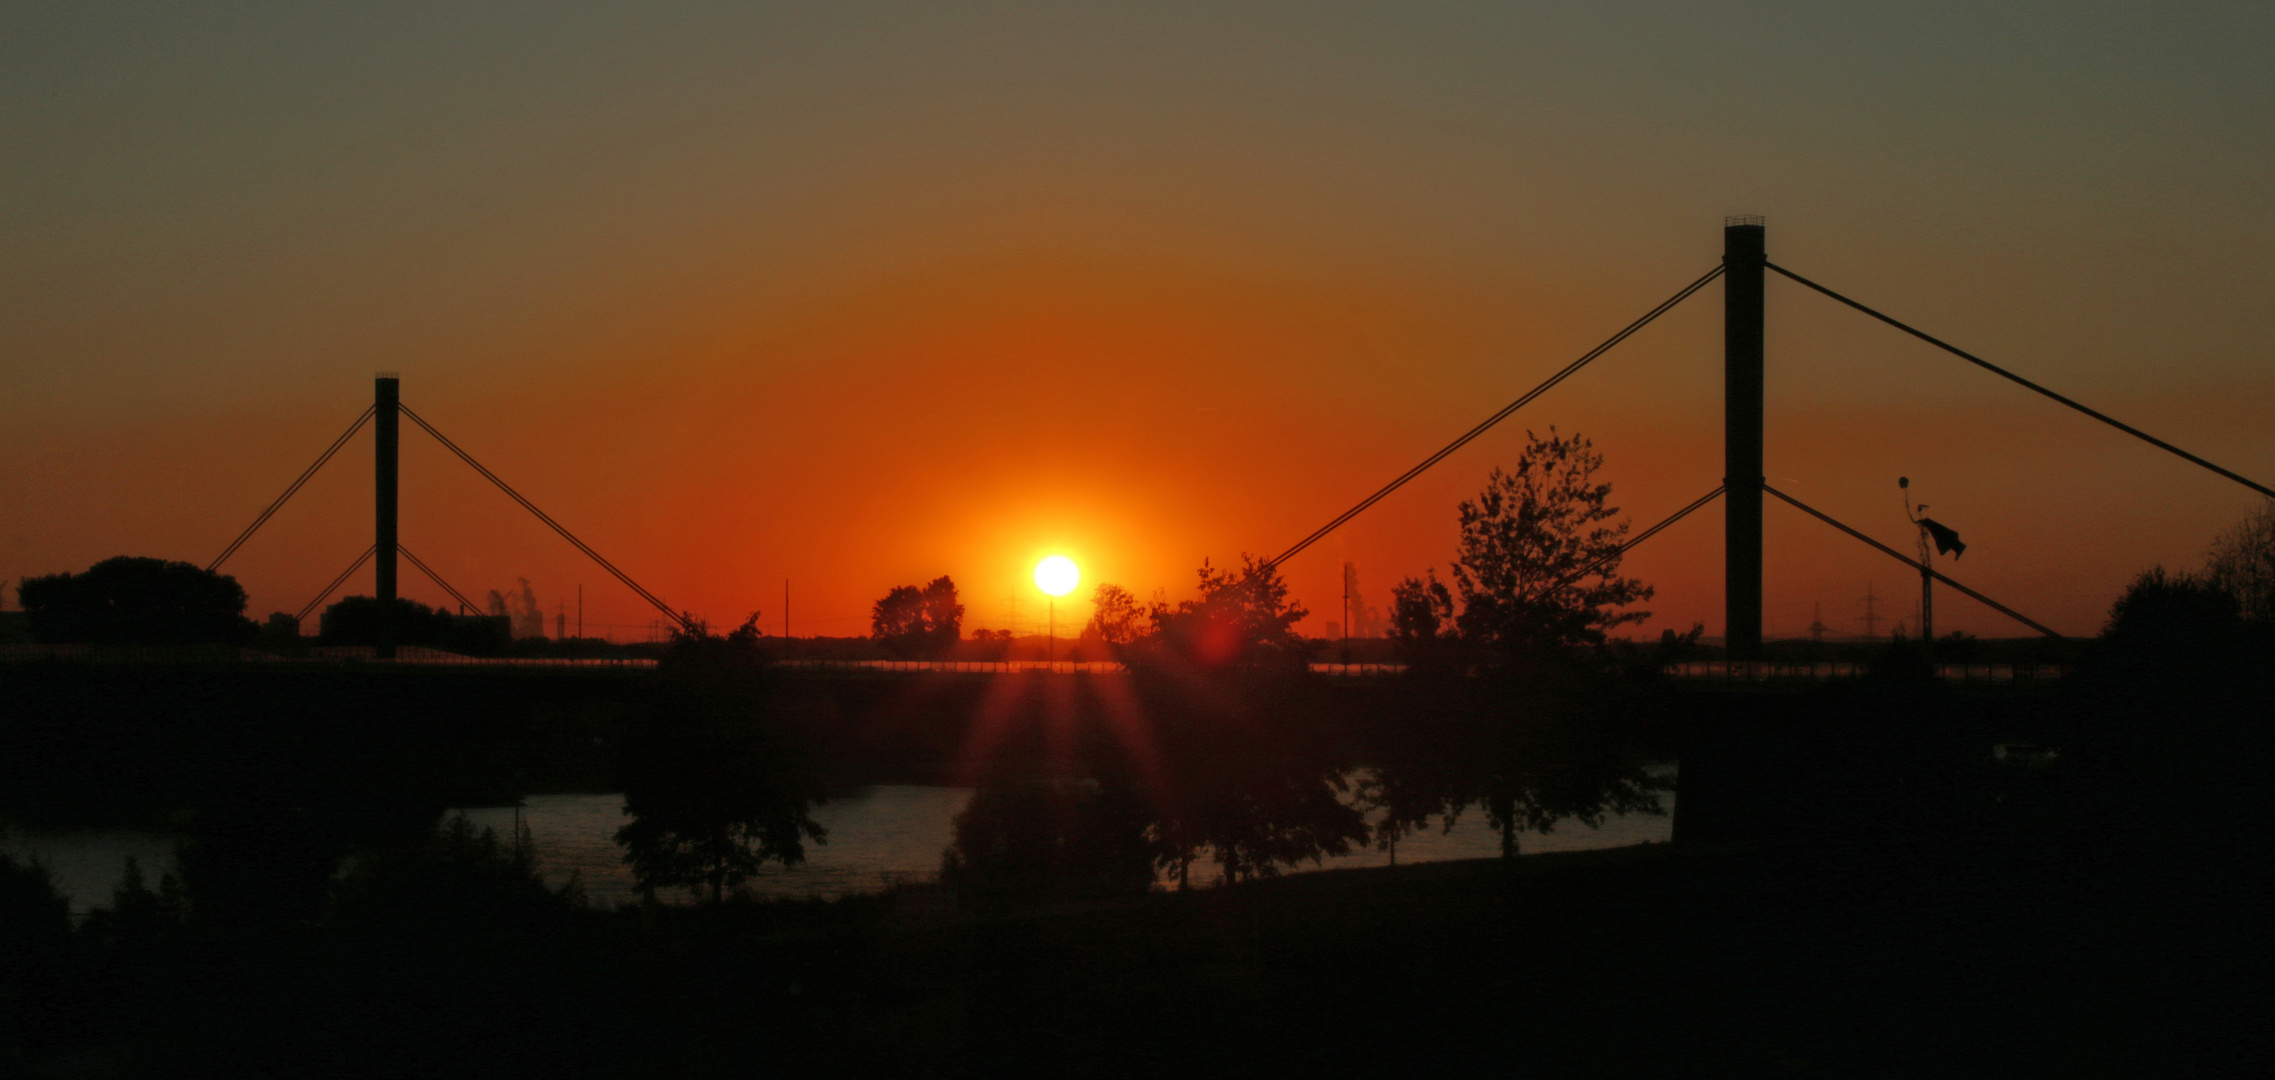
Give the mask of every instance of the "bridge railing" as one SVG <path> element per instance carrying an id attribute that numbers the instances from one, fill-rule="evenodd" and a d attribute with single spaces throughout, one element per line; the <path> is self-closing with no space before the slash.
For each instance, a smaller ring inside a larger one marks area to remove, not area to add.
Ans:
<path id="1" fill-rule="evenodd" d="M 1068 674 L 1113 674 L 1127 672 L 1127 666 L 1113 661 L 970 661 L 945 660 L 788 660 L 777 662 L 777 666 L 829 670 L 863 670 L 897 672 L 999 673 L 1045 672 Z M 1333 676 L 1374 677 L 1397 674 L 1405 670 L 1405 665 L 1376 663 L 1333 664 L 1316 663 L 1308 666 L 1313 673 Z"/>
<path id="2" fill-rule="evenodd" d="M 658 661 L 646 658 L 477 657 L 418 646 L 399 647 L 397 657 L 385 661 L 369 646 L 314 646 L 288 652 L 219 645 L 0 644 L 0 662 L 68 661 L 106 663 L 381 664 L 401 666 L 573 669 L 654 669 Z M 1119 674 L 1128 668 L 1114 661 L 1006 661 L 809 659 L 777 661 L 780 667 L 808 670 L 998 674 L 1041 672 L 1064 674 Z M 1856 662 L 1682 661 L 1664 666 L 1663 673 L 1676 679 L 1725 682 L 1826 681 L 1863 677 L 1869 666 Z M 1937 666 L 1934 673 L 1945 681 L 1979 683 L 2028 683 L 2060 680 L 2072 674 L 2067 664 L 1946 664 Z M 1309 664 L 1312 673 L 1332 677 L 1382 678 L 1404 673 L 1406 665 L 1386 663 Z"/>
<path id="3" fill-rule="evenodd" d="M 1710 661 L 1688 661 L 1666 665 L 1664 673 L 1673 678 L 1741 682 L 1776 681 L 1826 681 L 1861 677 L 1869 673 L 1869 665 L 1852 662 Z M 2069 666 L 2059 664 L 1944 664 L 1934 666 L 1935 676 L 1946 681 L 2007 683 L 2054 681 L 2069 676 Z"/>
<path id="4" fill-rule="evenodd" d="M 375 646 L 317 646 L 282 652 L 247 647 L 214 645 L 0 644 L 0 662 L 60 661 L 98 663 L 218 663 L 272 665 L 381 664 L 396 666 L 432 666 L 599 669 L 653 669 L 657 662 L 647 658 L 476 657 L 418 646 L 399 647 L 396 658 L 381 659 Z"/>

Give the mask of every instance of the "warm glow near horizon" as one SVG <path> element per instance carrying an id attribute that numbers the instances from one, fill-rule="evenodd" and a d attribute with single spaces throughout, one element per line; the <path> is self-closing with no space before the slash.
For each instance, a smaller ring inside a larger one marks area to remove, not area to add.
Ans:
<path id="1" fill-rule="evenodd" d="M 1037 587 L 1053 597 L 1064 596 L 1072 592 L 1079 582 L 1080 574 L 1078 567 L 1068 558 L 1054 555 L 1043 559 L 1035 568 L 1034 577 Z"/>
<path id="2" fill-rule="evenodd" d="M 1191 596 L 1197 568 L 1285 550 L 1717 264 L 1726 213 L 1765 214 L 1774 261 L 2246 477 L 2274 478 L 2275 226 L 2263 178 L 2275 169 L 2275 76 L 2261 58 L 2275 16 L 2244 6 L 2193 15 L 2020 0 L 1965 17 L 1894 7 L 1432 5 L 1327 15 L 1303 6 L 1084 5 L 1004 15 L 952 6 L 671 5 L 671 16 L 509 1 L 492 7 L 315 5 L 295 20 L 228 6 L 127 20 L 94 5 L 51 6 L 0 33 L 0 233 L 9 383 L 0 416 L 0 580 L 72 571 L 121 554 L 210 562 L 372 402 L 372 370 L 401 370 L 403 401 L 671 608 L 732 626 L 754 610 L 795 636 L 860 636 L 890 589 L 952 576 L 973 627 L 1036 629 L 1035 561 L 1080 552 L 1082 592 L 1106 582 L 1172 603 Z M 1767 283 L 1765 471 L 1775 486 L 1884 543 L 1909 544 L 1897 475 L 1970 545 L 1959 579 L 2063 633 L 2094 634 L 2126 581 L 2148 567 L 2187 568 L 2261 496 L 2051 403 L 1780 278 Z M 1305 634 L 1381 632 L 1397 581 L 1444 568 L 1457 549 L 1457 507 L 1549 425 L 1593 439 L 1621 516 L 1639 532 L 1715 487 L 1722 473 L 1722 290 L 1717 282 L 1282 567 Z M 657 610 L 411 425 L 401 443 L 401 540 L 458 592 L 533 595 L 552 623 L 633 641 L 663 633 Z M 1775 638 L 1917 618 L 1912 570 L 1780 502 L 1765 510 L 1764 623 Z M 374 541 L 372 434 L 366 429 L 229 560 L 257 618 L 305 607 Z M 1622 569 L 1658 589 L 1634 635 L 1723 627 L 1723 531 L 1717 504 L 1637 547 Z M 1937 628 L 1997 637 L 2029 631 L 1964 597 L 1936 608 Z M 455 608 L 444 587 L 406 570 L 404 596 Z M 368 566 L 331 597 L 373 592 Z"/>

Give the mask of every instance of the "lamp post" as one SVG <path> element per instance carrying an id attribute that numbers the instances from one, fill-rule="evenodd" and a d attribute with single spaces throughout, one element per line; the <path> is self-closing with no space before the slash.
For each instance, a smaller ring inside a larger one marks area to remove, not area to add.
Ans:
<path id="1" fill-rule="evenodd" d="M 1079 581 L 1079 570 L 1071 560 L 1063 556 L 1053 555 L 1042 560 L 1035 568 L 1034 577 L 1036 585 L 1050 598 L 1046 640 L 1046 670 L 1055 665 L 1055 599 L 1070 593 Z"/>
<path id="2" fill-rule="evenodd" d="M 1921 522 L 1921 513 L 1928 509 L 1924 503 L 1914 507 L 1908 496 L 1909 477 L 1899 477 L 1899 487 L 1904 493 L 1907 517 L 1915 525 L 1921 573 L 1921 599 L 1920 618 L 1921 636 L 1932 663 L 1934 640 L 1932 599 L 1931 542 L 1928 530 Z"/>

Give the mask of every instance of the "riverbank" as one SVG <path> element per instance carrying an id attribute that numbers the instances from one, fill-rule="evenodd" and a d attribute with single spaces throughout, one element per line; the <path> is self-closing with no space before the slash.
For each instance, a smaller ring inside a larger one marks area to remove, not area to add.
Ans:
<path id="1" fill-rule="evenodd" d="M 733 902 L 713 908 L 575 909 L 527 890 L 388 885 L 380 902 L 350 903 L 321 926 L 265 931 L 207 928 L 164 939 L 123 933 L 77 943 L 87 979 L 67 986 L 66 1022 L 24 1048 L 33 1075 L 965 1075 L 1222 1073 L 1375 1067 L 1406 1074 L 1858 1076 L 2215 1074 L 2256 1020 L 2212 945 L 2244 920 L 2183 913 L 2110 875 L 2024 846 L 1834 852 L 1653 845 L 1640 848 L 1308 873 L 1186 893 L 1021 912 L 946 916 L 938 906 L 878 895 L 827 902 Z"/>

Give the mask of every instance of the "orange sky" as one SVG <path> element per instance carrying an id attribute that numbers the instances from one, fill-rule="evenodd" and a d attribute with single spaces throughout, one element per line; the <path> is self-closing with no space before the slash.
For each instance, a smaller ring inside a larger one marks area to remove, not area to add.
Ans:
<path id="1" fill-rule="evenodd" d="M 1200 559 L 1277 552 L 1715 263 L 1723 213 L 1768 214 L 1771 258 L 2250 476 L 2275 478 L 2268 142 L 2267 16 L 2233 12 L 2175 21 L 2013 6 L 1962 17 L 1661 9 L 1545 15 L 1473 9 L 1111 9 L 1018 18 L 848 6 L 829 13 L 666 6 L 643 14 L 389 7 L 360 13 L 18 13 L 0 35 L 0 305 L 12 385 L 0 404 L 0 574 L 46 574 L 125 552 L 207 561 L 367 403 L 374 370 L 400 370 L 405 400 L 655 592 L 720 624 L 761 608 L 774 628 L 789 578 L 795 633 L 857 633 L 886 588 L 954 575 L 974 626 L 1039 628 L 1034 559 L 1064 552 L 1095 581 L 1184 596 Z M 1953 575 L 2066 632 L 2091 633 L 2127 576 L 2151 564 L 2186 565 L 2257 497 L 1773 279 L 1769 340 L 1770 482 L 1892 543 L 1905 544 L 1899 473 L 1972 545 Z M 1286 568 L 1319 633 L 1339 605 L 1338 563 L 1357 562 L 1368 602 L 1452 552 L 1455 506 L 1536 427 L 1584 431 L 1606 455 L 1616 500 L 1644 527 L 1719 481 L 1720 289 L 1717 285 Z M 652 612 L 407 428 L 402 540 L 468 593 L 529 580 L 549 610 L 584 586 L 587 624 L 635 637 Z M 369 449 L 344 455 L 230 563 L 261 613 L 296 609 L 369 542 Z M 1769 507 L 1767 630 L 1850 625 L 1868 585 L 1909 618 L 1917 584 L 1897 565 L 1775 503 Z M 1660 587 L 1649 625 L 1720 629 L 1720 520 L 1706 512 L 1636 552 L 1629 569 Z M 1938 604 L 1938 628 L 2006 635 L 2001 618 L 1954 596 Z M 406 567 L 409 595 L 442 598 Z"/>

